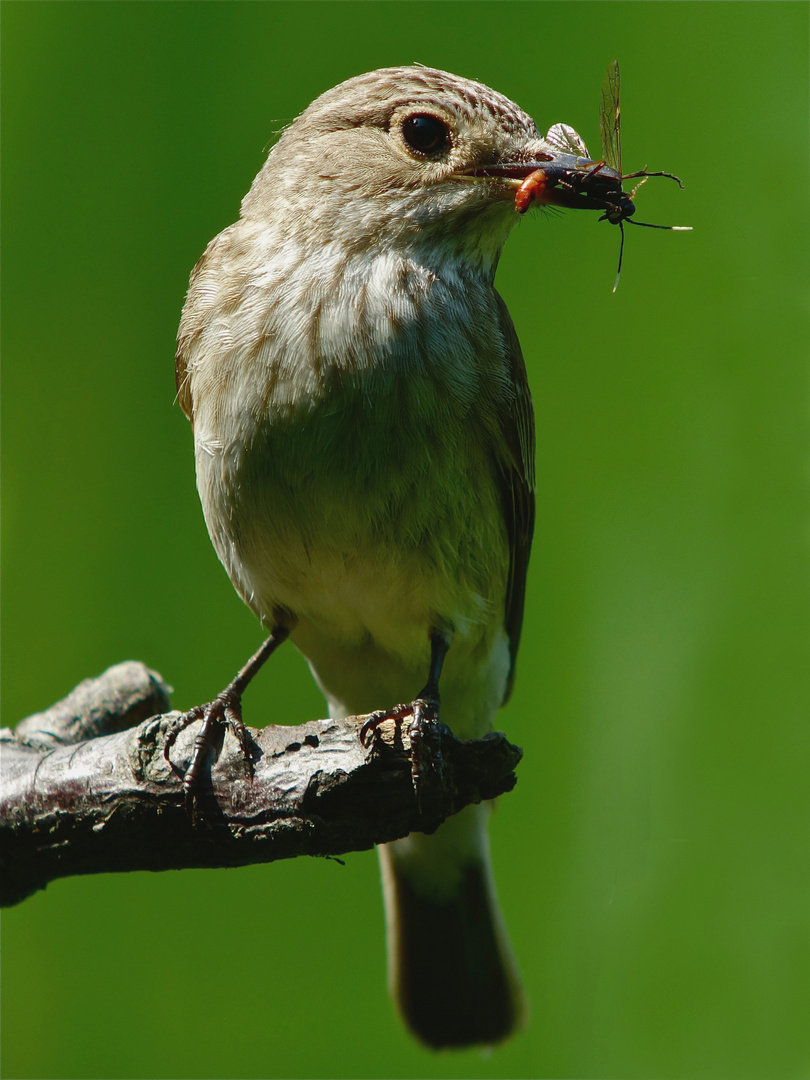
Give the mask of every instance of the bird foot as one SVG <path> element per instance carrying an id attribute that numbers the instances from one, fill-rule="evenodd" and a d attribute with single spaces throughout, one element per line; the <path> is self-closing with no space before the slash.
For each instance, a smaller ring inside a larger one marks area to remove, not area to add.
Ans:
<path id="1" fill-rule="evenodd" d="M 407 729 L 410 747 L 412 781 L 417 803 L 421 802 L 421 788 L 430 758 L 427 744 L 429 736 L 434 733 L 439 720 L 439 695 L 425 688 L 413 702 L 398 705 L 388 709 L 376 711 L 368 716 L 361 729 L 359 737 L 362 745 L 367 748 L 381 724 L 388 720 L 393 720 L 399 724 L 407 717 L 412 717 Z"/>
<path id="2" fill-rule="evenodd" d="M 253 780 L 253 767 L 250 738 L 242 719 L 242 695 L 253 678 L 276 649 L 289 635 L 294 619 L 289 615 L 285 622 L 280 615 L 271 633 L 259 649 L 240 670 L 230 684 L 208 704 L 194 707 L 177 720 L 167 735 L 164 745 L 164 758 L 183 783 L 187 813 L 194 821 L 194 805 L 199 789 L 202 766 L 208 752 L 224 729 L 230 728 L 238 740 L 247 769 L 248 779 Z M 189 766 L 183 774 L 169 758 L 169 751 L 182 731 L 198 719 L 204 721 L 195 739 Z"/>
<path id="3" fill-rule="evenodd" d="M 164 757 L 175 774 L 183 783 L 185 807 L 189 816 L 194 818 L 194 808 L 200 785 L 202 768 L 206 757 L 225 728 L 230 728 L 239 743 L 246 766 L 248 778 L 253 779 L 253 768 L 249 735 L 242 719 L 241 694 L 230 685 L 209 703 L 192 708 L 183 716 L 176 720 L 167 735 L 164 745 Z M 195 739 L 191 759 L 185 772 L 181 771 L 170 758 L 169 751 L 183 730 L 198 720 L 204 721 Z"/>

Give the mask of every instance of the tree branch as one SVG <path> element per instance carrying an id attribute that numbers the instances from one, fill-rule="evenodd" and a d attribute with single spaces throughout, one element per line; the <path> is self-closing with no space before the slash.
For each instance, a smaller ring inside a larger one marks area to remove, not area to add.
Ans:
<path id="1" fill-rule="evenodd" d="M 182 784 L 164 758 L 164 742 L 181 714 L 168 712 L 168 690 L 159 675 L 137 662 L 112 667 L 97 679 L 86 680 L 62 702 L 0 733 L 0 905 L 13 905 L 60 877 L 101 872 L 237 866 L 302 855 L 333 856 L 397 839 L 414 831 L 433 832 L 446 818 L 469 804 L 494 797 L 512 789 L 521 752 L 499 732 L 463 744 L 443 724 L 428 738 L 427 770 L 416 806 L 406 726 L 382 723 L 370 748 L 361 745 L 358 734 L 365 717 L 314 721 L 295 727 L 248 729 L 253 742 L 253 780 L 236 739 L 228 732 L 211 770 L 202 777 L 197 818 L 192 822 L 185 813 Z M 173 762 L 185 768 L 201 724 L 198 720 L 181 733 L 170 751 Z"/>

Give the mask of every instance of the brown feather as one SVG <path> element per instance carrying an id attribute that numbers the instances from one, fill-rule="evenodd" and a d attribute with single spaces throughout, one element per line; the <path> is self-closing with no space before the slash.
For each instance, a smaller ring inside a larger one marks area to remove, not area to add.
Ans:
<path id="1" fill-rule="evenodd" d="M 502 298 L 496 293 L 500 317 L 500 327 L 509 357 L 514 397 L 501 416 L 501 427 L 508 455 L 501 463 L 499 481 L 510 546 L 510 559 L 504 623 L 510 642 L 511 667 L 503 702 L 511 695 L 523 617 L 527 571 L 535 520 L 535 430 L 534 415 L 524 358 L 510 314 Z"/>

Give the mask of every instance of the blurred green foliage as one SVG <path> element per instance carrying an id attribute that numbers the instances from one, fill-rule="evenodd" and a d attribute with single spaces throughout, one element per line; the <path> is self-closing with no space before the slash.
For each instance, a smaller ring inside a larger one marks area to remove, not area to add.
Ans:
<path id="1" fill-rule="evenodd" d="M 160 669 L 185 707 L 213 695 L 260 641 L 259 628 L 237 599 L 208 542 L 194 488 L 190 430 L 173 400 L 173 342 L 188 273 L 210 238 L 230 222 L 276 131 L 325 88 L 367 69 L 417 60 L 484 81 L 518 101 L 544 129 L 557 120 L 573 124 L 595 151 L 600 81 L 610 59 L 622 63 L 624 166 L 677 171 L 687 187 L 651 182 L 638 197 L 641 220 L 694 225 L 693 234 L 628 231 L 622 287 L 611 295 L 619 233 L 586 214 L 528 215 L 510 240 L 498 275 L 527 356 L 538 413 L 539 518 L 516 691 L 501 724 L 526 749 L 517 790 L 501 801 L 492 826 L 499 889 L 533 1004 L 528 1031 L 492 1054 L 429 1055 L 405 1035 L 386 1000 L 382 917 L 374 854 L 231 871 L 65 879 L 3 915 L 3 1076 L 24 1078 L 233 1077 L 803 1077 L 808 1075 L 808 580 L 807 540 L 808 26 L 804 3 L 4 3 L 2 5 L 3 206 L 3 719 L 7 725 L 59 698 L 81 679 L 127 657 Z M 249 692 L 248 722 L 297 722 L 324 714 L 303 660 L 288 648 Z"/>

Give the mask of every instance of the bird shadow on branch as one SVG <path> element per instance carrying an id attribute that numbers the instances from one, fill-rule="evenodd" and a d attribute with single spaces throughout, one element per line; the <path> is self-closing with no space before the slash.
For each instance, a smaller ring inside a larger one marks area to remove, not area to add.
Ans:
<path id="1" fill-rule="evenodd" d="M 66 699 L 0 733 L 0 906 L 14 905 L 60 877 L 105 872 L 241 866 L 306 855 L 332 857 L 391 841 L 415 831 L 430 833 L 464 806 L 508 792 L 516 782 L 514 771 L 523 753 L 499 732 L 462 743 L 442 724 L 430 733 L 418 804 L 414 795 L 407 724 L 382 723 L 368 748 L 358 738 L 366 716 L 250 730 L 253 777 L 236 739 L 227 731 L 202 778 L 194 820 L 185 811 L 183 785 L 164 755 L 167 736 L 175 731 L 180 714 L 169 712 L 169 689 L 159 675 L 138 662 L 126 662 L 80 684 Z M 172 761 L 186 767 L 201 720 L 184 729 L 171 748 Z"/>

